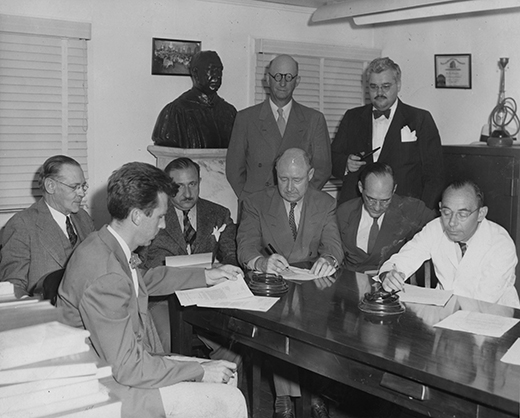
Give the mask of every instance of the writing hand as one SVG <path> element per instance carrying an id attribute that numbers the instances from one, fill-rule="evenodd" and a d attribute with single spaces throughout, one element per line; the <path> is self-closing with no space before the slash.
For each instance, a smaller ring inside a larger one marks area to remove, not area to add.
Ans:
<path id="1" fill-rule="evenodd" d="M 260 271 L 265 273 L 269 273 L 278 274 L 283 271 L 289 269 L 289 264 L 283 256 L 279 254 L 274 254 L 268 257 L 262 257 L 258 259 L 255 265 L 255 268 Z"/>
<path id="2" fill-rule="evenodd" d="M 386 274 L 382 280 L 382 285 L 385 291 L 389 292 L 398 290 L 399 291 L 404 290 L 404 283 L 406 278 L 404 273 L 400 272 L 395 268 L 390 271 L 386 273 Z"/>
<path id="3" fill-rule="evenodd" d="M 234 281 L 243 276 L 242 270 L 238 267 L 231 265 L 224 265 L 220 266 L 205 270 L 205 277 L 207 286 L 212 286 L 222 282 L 226 280 L 230 280 Z"/>
<path id="4" fill-rule="evenodd" d="M 209 361 L 201 363 L 204 373 L 202 379 L 203 382 L 212 383 L 228 383 L 231 378 L 236 372 L 237 367 L 235 363 L 229 361 L 223 360 L 218 360 L 214 361 Z"/>
<path id="5" fill-rule="evenodd" d="M 361 160 L 360 156 L 354 154 L 350 154 L 348 157 L 347 162 L 347 168 L 349 172 L 355 172 L 359 170 L 362 166 L 366 164 L 366 162 Z"/>

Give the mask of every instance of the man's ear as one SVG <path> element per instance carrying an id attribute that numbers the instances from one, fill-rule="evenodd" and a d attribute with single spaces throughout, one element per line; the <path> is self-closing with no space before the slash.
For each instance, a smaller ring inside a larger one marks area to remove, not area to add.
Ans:
<path id="1" fill-rule="evenodd" d="M 362 182 L 360 181 L 358 181 L 358 188 L 361 194 L 363 193 L 363 189 Z"/>
<path id="2" fill-rule="evenodd" d="M 482 222 L 483 220 L 486 216 L 488 211 L 488 207 L 487 206 L 483 206 L 483 207 L 479 209 L 478 214 L 478 222 Z"/>
<path id="3" fill-rule="evenodd" d="M 315 168 L 311 168 L 308 173 L 308 180 L 311 181 L 314 175 L 315 170 L 313 169 Z"/>
<path id="4" fill-rule="evenodd" d="M 130 217 L 134 225 L 139 226 L 142 221 L 142 216 L 144 216 L 144 214 L 141 210 L 137 208 L 133 208 L 130 213 Z"/>
<path id="5" fill-rule="evenodd" d="M 46 192 L 46 193 L 51 194 L 51 195 L 55 193 L 56 189 L 56 183 L 53 179 L 49 178 L 45 178 L 43 185 Z"/>

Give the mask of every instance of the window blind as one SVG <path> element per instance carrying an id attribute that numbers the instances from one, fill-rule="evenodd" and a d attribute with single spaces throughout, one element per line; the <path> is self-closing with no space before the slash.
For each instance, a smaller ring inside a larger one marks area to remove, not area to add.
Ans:
<path id="1" fill-rule="evenodd" d="M 363 72 L 369 62 L 373 59 L 380 56 L 380 51 L 375 49 L 353 48 L 336 46 L 288 42 L 260 39 L 255 41 L 256 62 L 254 99 L 256 104 L 264 101 L 268 94 L 265 84 L 265 76 L 267 67 L 270 61 L 278 55 L 283 53 L 291 55 L 299 64 L 300 85 L 294 90 L 294 98 L 297 102 L 320 111 L 324 114 L 331 138 L 333 138 L 344 114 L 350 108 L 363 105 L 368 98 L 367 93 L 363 80 Z"/>
<path id="2" fill-rule="evenodd" d="M 89 37 L 90 24 L 79 23 L 16 17 L 1 15 L 0 20 L 0 104 L 0 211 L 14 211 L 29 207 L 41 194 L 38 185 L 38 171 L 44 161 L 54 154 L 66 154 L 77 160 L 81 164 L 87 178 L 87 52 L 86 39 L 74 36 Z"/>

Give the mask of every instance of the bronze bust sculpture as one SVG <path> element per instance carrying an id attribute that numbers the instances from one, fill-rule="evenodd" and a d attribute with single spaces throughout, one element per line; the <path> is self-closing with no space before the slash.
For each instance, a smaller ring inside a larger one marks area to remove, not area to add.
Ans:
<path id="1" fill-rule="evenodd" d="M 200 51 L 193 56 L 190 65 L 190 72 L 194 86 L 175 100 L 165 106 L 159 115 L 153 131 L 152 138 L 155 145 L 184 148 L 227 148 L 229 143 L 235 117 L 237 112 L 235 107 L 216 94 L 222 82 L 223 65 L 217 53 L 213 51 Z"/>

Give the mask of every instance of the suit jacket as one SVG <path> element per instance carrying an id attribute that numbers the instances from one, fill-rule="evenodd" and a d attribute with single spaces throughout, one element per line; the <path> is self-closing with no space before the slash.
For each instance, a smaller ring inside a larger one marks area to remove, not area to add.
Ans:
<path id="1" fill-rule="evenodd" d="M 239 200 L 251 193 L 258 191 L 275 184 L 273 174 L 275 158 L 284 150 L 295 147 L 301 148 L 307 151 L 311 157 L 315 172 L 311 184 L 320 190 L 330 177 L 330 139 L 324 115 L 320 112 L 302 105 L 293 100 L 292 107 L 286 126 L 283 139 L 280 132 L 269 103 L 270 98 L 262 103 L 245 109 L 239 112 L 236 117 L 226 158 L 226 176 Z"/>
<path id="2" fill-rule="evenodd" d="M 240 263 L 245 266 L 255 257 L 268 255 L 263 251 L 269 243 L 275 248 L 277 252 L 285 257 L 289 263 L 308 261 L 314 262 L 319 256 L 332 255 L 341 264 L 343 257 L 343 253 L 335 215 L 336 209 L 335 201 L 331 196 L 324 192 L 309 188 L 304 197 L 297 238 L 293 240 L 285 207 L 277 188 L 274 186 L 256 193 L 244 199 L 242 220 L 239 225 L 237 236 L 238 258 Z"/>
<path id="3" fill-rule="evenodd" d="M 391 255 L 395 253 L 427 223 L 435 217 L 434 211 L 428 209 L 422 201 L 414 198 L 397 196 L 395 193 L 386 212 L 372 252 L 368 254 L 357 246 L 357 235 L 362 212 L 363 204 L 362 198 L 352 199 L 340 205 L 337 210 L 337 217 L 339 229 L 345 255 L 345 263 L 348 269 L 353 271 L 362 272 L 369 270 L 377 270 Z"/>
<path id="4" fill-rule="evenodd" d="M 381 273 L 391 270 L 394 266 L 408 278 L 426 260 L 431 259 L 439 282 L 438 287 L 448 290 L 453 290 L 453 294 L 494 303 L 511 306 L 516 308 L 520 307 L 519 299 L 515 284 L 515 268 L 518 261 L 514 242 L 504 228 L 497 224 L 486 219 L 480 223 L 475 233 L 470 239 L 464 256 L 459 260 L 460 249 L 458 243 L 451 241 L 444 232 L 441 219 L 437 218 L 430 222 L 381 267 Z"/>
<path id="5" fill-rule="evenodd" d="M 218 260 L 224 264 L 230 264 L 237 265 L 236 250 L 236 227 L 231 218 L 229 209 L 204 199 L 199 198 L 197 205 L 197 225 L 196 238 L 194 242 L 194 253 L 201 253 L 214 252 Z M 177 255 L 187 255 L 187 245 L 173 204 L 170 200 L 165 220 L 166 228 L 161 230 L 152 242 L 150 246 L 140 249 L 139 253 L 144 262 L 144 267 L 149 268 L 164 265 L 165 257 Z M 215 227 L 220 228 L 223 224 L 227 225 L 221 234 L 218 243 L 212 234 Z"/>
<path id="6" fill-rule="evenodd" d="M 55 221 L 43 197 L 27 209 L 14 215 L 7 223 L 3 231 L 0 270 L 0 281 L 8 281 L 14 284 L 16 297 L 41 292 L 43 280 L 47 274 L 64 268 L 73 250 L 69 240 Z M 76 247 L 94 230 L 94 225 L 92 220 L 85 210 L 81 209 L 76 214 L 72 213 L 70 217 L 78 236 Z"/>
<path id="7" fill-rule="evenodd" d="M 139 296 L 136 297 L 130 267 L 122 248 L 116 239 L 106 227 L 90 235 L 76 250 L 70 260 L 58 292 L 58 307 L 62 307 L 65 321 L 69 325 L 90 331 L 90 341 L 97 354 L 111 365 L 115 381 L 122 386 L 121 390 L 124 396 L 122 416 L 155 416 L 156 408 L 164 414 L 158 388 L 189 380 L 201 380 L 203 373 L 202 367 L 196 362 L 174 362 L 161 355 L 151 355 L 161 350 L 160 344 L 150 338 L 149 326 L 151 322 L 147 312 L 148 296 L 171 294 L 177 290 L 206 286 L 203 269 L 179 269 L 163 267 L 148 270 L 143 277 L 138 271 Z M 152 414 L 148 407 L 154 410 Z"/>
<path id="8" fill-rule="evenodd" d="M 394 169 L 394 176 L 397 187 L 396 193 L 402 196 L 410 196 L 423 200 L 429 208 L 436 209 L 444 184 L 443 156 L 440 138 L 437 128 L 431 114 L 427 111 L 404 104 L 399 100 L 395 113 L 384 141 L 378 161 L 389 164 Z M 338 204 L 359 196 L 357 184 L 361 170 L 344 175 L 348 155 L 372 150 L 372 104 L 348 110 L 343 117 L 332 145 L 332 171 L 334 176 L 344 181 L 338 200 Z M 416 134 L 417 140 L 412 142 L 402 142 L 401 131 L 406 126 Z M 368 157 L 367 162 L 373 162 L 372 157 Z"/>

